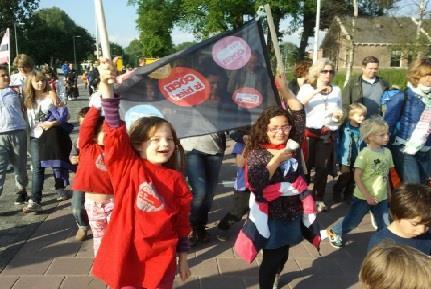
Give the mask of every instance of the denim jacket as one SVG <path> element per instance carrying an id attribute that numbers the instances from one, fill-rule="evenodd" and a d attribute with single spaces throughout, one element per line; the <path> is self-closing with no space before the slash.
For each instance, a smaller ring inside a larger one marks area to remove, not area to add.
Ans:
<path id="1" fill-rule="evenodd" d="M 9 88 L 0 89 L 0 133 L 8 132 L 16 130 L 24 130 L 27 126 L 24 118 L 20 99 L 19 94 L 12 89 L 8 87 Z"/>
<path id="2" fill-rule="evenodd" d="M 425 108 L 425 104 L 421 100 L 419 96 L 409 88 L 406 89 L 407 96 L 406 98 L 403 91 L 393 96 L 387 103 L 386 112 L 384 116 L 385 121 L 388 123 L 392 142 L 397 136 L 403 140 L 408 140 L 412 134 Z M 425 146 L 431 146 L 431 134 L 426 141 Z"/>
<path id="3" fill-rule="evenodd" d="M 354 127 L 347 121 L 342 125 L 338 131 L 337 144 L 337 160 L 339 164 L 346 166 L 352 166 L 359 152 L 362 147 L 363 142 L 360 135 L 359 127 Z"/>

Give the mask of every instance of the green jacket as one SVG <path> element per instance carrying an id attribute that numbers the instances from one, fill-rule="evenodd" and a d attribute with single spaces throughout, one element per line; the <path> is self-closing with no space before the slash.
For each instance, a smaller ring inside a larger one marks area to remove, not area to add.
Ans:
<path id="1" fill-rule="evenodd" d="M 349 105 L 353 103 L 358 102 L 362 103 L 362 74 L 358 77 L 350 79 L 346 86 L 345 87 L 342 92 L 342 102 L 343 112 L 345 116 L 347 116 L 348 108 Z M 384 91 L 389 89 L 390 86 L 388 82 L 377 76 L 377 80 L 383 88 Z"/>

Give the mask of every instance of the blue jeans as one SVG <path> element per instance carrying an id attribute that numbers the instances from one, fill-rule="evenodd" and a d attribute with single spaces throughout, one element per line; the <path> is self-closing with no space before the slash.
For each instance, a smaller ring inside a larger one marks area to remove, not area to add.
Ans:
<path id="1" fill-rule="evenodd" d="M 355 197 L 354 196 L 352 202 L 348 212 L 344 218 L 339 220 L 332 228 L 333 232 L 340 236 L 348 233 L 358 226 L 366 214 L 371 211 L 375 219 L 379 231 L 389 224 L 388 209 L 388 204 L 387 200 L 384 200 L 375 205 L 369 205 L 366 200 L 362 200 Z"/>
<path id="2" fill-rule="evenodd" d="M 40 203 L 42 198 L 42 193 L 44 181 L 45 173 L 45 168 L 41 166 L 39 154 L 39 139 L 35 138 L 30 138 L 30 148 L 32 168 L 32 186 L 31 199 L 35 202 Z M 55 177 L 55 188 L 56 190 L 65 188 L 63 180 Z"/>
<path id="3" fill-rule="evenodd" d="M 208 218 L 208 214 L 212 204 L 214 193 L 218 180 L 219 173 L 221 168 L 223 157 L 224 155 L 221 153 L 214 155 L 207 154 L 196 150 L 186 151 L 186 174 L 190 185 L 192 189 L 193 198 L 190 219 L 191 225 L 194 227 L 203 227 L 207 224 Z"/>
<path id="4" fill-rule="evenodd" d="M 431 175 L 431 151 L 425 152 L 418 151 L 415 155 L 411 155 L 401 152 L 401 148 L 404 146 L 392 146 L 391 149 L 395 166 L 398 172 L 403 183 L 422 184 L 426 184 L 428 179 Z"/>
<path id="5" fill-rule="evenodd" d="M 85 192 L 77 191 L 74 190 L 72 196 L 71 203 L 72 213 L 75 220 L 79 228 L 83 229 L 87 229 L 89 226 L 89 221 L 87 213 L 84 206 L 85 200 Z"/>
<path id="6" fill-rule="evenodd" d="M 0 133 L 0 196 L 2 193 L 4 184 L 6 177 L 7 168 L 9 163 L 12 163 L 14 170 L 16 187 L 21 191 L 26 189 L 28 183 L 27 168 L 27 139 L 26 130 L 17 130 L 10 132 Z"/>

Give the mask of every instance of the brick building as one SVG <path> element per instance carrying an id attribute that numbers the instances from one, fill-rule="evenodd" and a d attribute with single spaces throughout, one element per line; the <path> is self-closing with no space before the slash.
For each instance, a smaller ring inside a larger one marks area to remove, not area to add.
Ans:
<path id="1" fill-rule="evenodd" d="M 424 20 L 419 36 L 419 40 L 416 41 L 417 24 L 415 19 L 407 17 L 391 17 L 384 16 L 380 17 L 358 17 L 356 23 L 356 27 L 354 35 L 352 35 L 352 17 L 335 17 L 333 22 L 330 27 L 322 42 L 321 48 L 323 51 L 323 56 L 331 59 L 336 65 L 337 69 L 342 70 L 346 68 L 349 51 L 353 41 L 354 51 L 354 69 L 360 69 L 362 59 L 366 56 L 372 55 L 379 58 L 381 68 L 406 68 L 418 52 L 431 56 L 431 20 Z"/>

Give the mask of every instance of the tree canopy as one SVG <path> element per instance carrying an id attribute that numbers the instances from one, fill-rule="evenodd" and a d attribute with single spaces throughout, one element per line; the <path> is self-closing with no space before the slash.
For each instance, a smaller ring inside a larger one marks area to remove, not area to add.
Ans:
<path id="1" fill-rule="evenodd" d="M 66 60 L 71 62 L 74 60 L 73 47 L 73 42 L 75 39 L 76 54 L 78 63 L 92 55 L 95 49 L 95 40 L 85 29 L 77 25 L 65 12 L 58 8 L 53 8 L 38 10 L 29 20 L 29 24 L 27 24 L 18 36 L 20 53 L 25 53 L 33 57 L 36 63 L 50 63 L 56 60 Z"/>
<path id="2" fill-rule="evenodd" d="M 286 0 L 282 1 L 276 0 L 129 0 L 129 3 L 138 6 L 138 27 L 141 33 L 139 40 L 143 43 L 144 54 L 150 56 L 162 56 L 172 52 L 172 42 L 170 34 L 174 25 L 179 25 L 184 29 L 190 31 L 199 39 L 205 39 L 214 34 L 228 30 L 239 28 L 249 16 L 254 17 L 256 11 L 260 5 L 270 4 L 278 37 L 283 36 L 279 26 L 281 20 L 286 17 L 293 18 L 289 31 L 302 30 L 300 45 L 297 58 L 303 59 L 308 42 L 309 37 L 314 35 L 316 7 L 316 0 Z M 353 15 L 353 0 L 322 0 L 322 18 L 321 28 L 327 28 L 336 15 Z M 359 14 L 365 16 L 381 16 L 399 0 L 358 0 Z"/>

